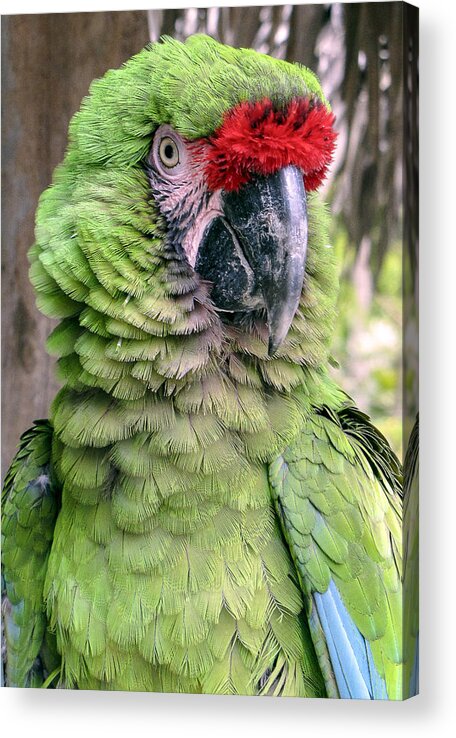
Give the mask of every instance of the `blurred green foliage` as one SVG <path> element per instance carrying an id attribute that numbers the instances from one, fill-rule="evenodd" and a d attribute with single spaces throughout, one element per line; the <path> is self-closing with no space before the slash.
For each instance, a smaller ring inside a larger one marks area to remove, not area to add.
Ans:
<path id="1" fill-rule="evenodd" d="M 350 244 L 342 219 L 336 219 L 334 223 L 333 242 L 341 267 L 338 315 L 332 348 L 332 353 L 339 366 L 332 369 L 333 375 L 363 411 L 367 412 L 392 445 L 397 454 L 402 458 L 402 366 L 401 362 L 402 320 L 402 244 L 398 241 L 392 244 L 383 262 L 376 285 L 369 284 L 372 278 L 368 268 L 363 270 L 358 257 Z"/>

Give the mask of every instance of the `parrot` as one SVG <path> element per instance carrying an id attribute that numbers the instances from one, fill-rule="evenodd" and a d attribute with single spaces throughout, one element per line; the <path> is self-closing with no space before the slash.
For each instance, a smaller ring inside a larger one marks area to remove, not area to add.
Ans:
<path id="1" fill-rule="evenodd" d="M 309 68 L 248 49 L 236 49 L 199 33 L 181 42 L 166 35 L 93 83 L 69 126 L 67 151 L 38 203 L 34 243 L 28 255 L 38 309 L 58 322 L 46 342 L 61 384 L 48 415 L 23 434 L 3 487 L 3 661 L 6 686 L 243 695 L 401 700 L 409 694 L 402 638 L 402 466 L 383 435 L 332 378 L 331 336 L 337 320 L 338 263 L 329 239 L 330 212 L 317 194 L 333 158 L 336 144 L 335 118 L 316 75 Z"/>

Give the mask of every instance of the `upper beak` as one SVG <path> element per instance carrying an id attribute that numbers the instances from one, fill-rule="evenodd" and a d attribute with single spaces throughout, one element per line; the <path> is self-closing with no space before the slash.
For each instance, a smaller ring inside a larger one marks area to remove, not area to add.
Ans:
<path id="1" fill-rule="evenodd" d="M 307 220 L 306 197 L 302 173 L 297 167 L 288 166 L 268 176 L 256 175 L 237 191 L 222 193 L 223 214 L 217 216 L 208 225 L 199 244 L 195 267 L 202 277 L 212 282 L 211 298 L 219 309 L 243 313 L 265 307 L 267 314 L 269 337 L 268 355 L 273 356 L 287 334 L 298 306 L 304 279 L 307 244 Z"/>
<path id="2" fill-rule="evenodd" d="M 237 191 L 224 194 L 224 213 L 237 238 L 252 271 L 256 288 L 262 295 L 268 318 L 269 340 L 268 353 L 273 356 L 287 334 L 298 306 L 304 279 L 308 232 L 307 219 L 306 194 L 301 170 L 293 166 L 288 166 L 268 176 L 256 176 Z"/>

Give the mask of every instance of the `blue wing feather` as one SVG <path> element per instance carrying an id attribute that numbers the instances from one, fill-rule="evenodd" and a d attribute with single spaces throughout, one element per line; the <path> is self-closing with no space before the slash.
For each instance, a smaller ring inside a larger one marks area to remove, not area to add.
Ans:
<path id="1" fill-rule="evenodd" d="M 321 626 L 325 635 L 339 693 L 342 698 L 361 699 L 388 699 L 385 681 L 379 674 L 375 666 L 370 646 L 355 625 L 343 603 L 335 583 L 331 580 L 328 590 L 323 594 L 316 592 L 313 597 Z"/>

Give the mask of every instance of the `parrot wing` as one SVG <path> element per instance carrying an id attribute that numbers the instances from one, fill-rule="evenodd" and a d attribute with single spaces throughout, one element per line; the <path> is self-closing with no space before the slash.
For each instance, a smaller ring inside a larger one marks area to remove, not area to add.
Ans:
<path id="1" fill-rule="evenodd" d="M 302 588 L 308 599 L 310 627 L 329 697 L 376 699 L 402 699 L 402 653 L 401 480 L 399 463 L 384 438 L 358 409 L 347 404 L 337 412 L 325 407 L 314 410 L 296 442 L 270 465 L 270 481 L 278 515 L 297 570 Z"/>
<path id="2" fill-rule="evenodd" d="M 59 496 L 52 482 L 50 472 L 50 458 L 53 428 L 47 420 L 39 420 L 21 436 L 19 449 L 6 476 L 2 493 L 2 619 L 3 627 L 2 660 L 5 670 L 5 686 L 34 687 L 42 685 L 50 668 L 54 668 L 56 661 L 52 643 L 46 627 L 46 617 L 43 599 L 43 586 L 59 503 Z"/>
<path id="3" fill-rule="evenodd" d="M 409 440 L 404 460 L 404 502 L 403 506 L 404 556 L 404 648 L 405 659 L 404 691 L 408 697 L 418 694 L 419 647 L 419 419 L 417 415 Z"/>

